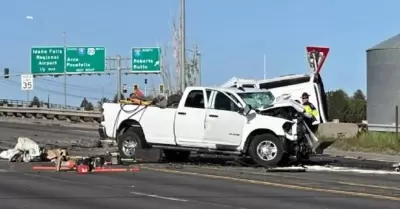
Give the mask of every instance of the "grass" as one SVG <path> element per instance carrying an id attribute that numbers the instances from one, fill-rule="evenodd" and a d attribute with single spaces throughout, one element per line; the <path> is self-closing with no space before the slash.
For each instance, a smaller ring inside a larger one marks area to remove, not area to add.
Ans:
<path id="1" fill-rule="evenodd" d="M 400 154 L 400 133 L 398 140 L 395 133 L 370 132 L 366 132 L 359 134 L 359 136 L 351 138 L 342 138 L 338 139 L 326 138 L 322 138 L 322 140 L 336 140 L 331 146 L 338 149 L 349 151 L 354 151 L 369 152 L 389 154 Z"/>

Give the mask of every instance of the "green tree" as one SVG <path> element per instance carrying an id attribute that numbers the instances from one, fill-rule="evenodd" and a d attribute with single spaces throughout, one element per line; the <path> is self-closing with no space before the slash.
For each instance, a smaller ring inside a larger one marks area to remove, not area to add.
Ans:
<path id="1" fill-rule="evenodd" d="M 83 108 L 88 111 L 94 110 L 94 105 L 85 98 L 84 98 L 82 102 L 81 103 L 80 107 Z"/>
<path id="2" fill-rule="evenodd" d="M 364 101 L 366 100 L 366 96 L 365 95 L 361 89 L 357 89 L 354 93 L 352 99 L 364 100 Z"/>
<path id="3" fill-rule="evenodd" d="M 349 105 L 349 115 L 351 116 L 348 120 L 347 122 L 358 123 L 366 119 L 366 107 L 367 103 L 366 98 L 362 90 L 358 89 L 359 90 L 356 90 L 351 98 Z"/>
<path id="4" fill-rule="evenodd" d="M 80 107 L 82 108 L 86 108 L 89 102 L 88 101 L 86 98 L 84 98 L 81 103 Z"/>
<path id="5" fill-rule="evenodd" d="M 85 108 L 85 110 L 89 111 L 93 111 L 94 109 L 94 107 L 92 103 L 90 102 L 88 102 Z"/>
<path id="6" fill-rule="evenodd" d="M 343 122 L 347 121 L 348 116 L 347 116 L 349 105 L 350 98 L 349 97 L 346 92 L 340 89 L 339 90 L 331 91 L 327 92 L 328 108 L 328 115 L 330 116 L 330 120 L 334 119 L 338 119 Z"/>
<path id="7" fill-rule="evenodd" d="M 30 106 L 38 106 L 39 108 L 40 105 L 40 101 L 38 97 L 36 96 L 35 95 L 32 99 Z"/>
<path id="8" fill-rule="evenodd" d="M 100 109 L 104 103 L 108 103 L 112 101 L 108 99 L 109 98 L 103 97 L 102 99 L 97 102 L 97 105 Z"/>

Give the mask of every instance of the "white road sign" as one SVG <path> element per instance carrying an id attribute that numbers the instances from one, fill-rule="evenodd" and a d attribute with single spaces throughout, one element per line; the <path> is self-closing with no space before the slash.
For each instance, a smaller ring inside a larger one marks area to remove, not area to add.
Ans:
<path id="1" fill-rule="evenodd" d="M 34 82 L 33 75 L 31 74 L 24 74 L 22 75 L 21 76 L 21 90 L 26 90 L 28 91 L 33 90 Z"/>

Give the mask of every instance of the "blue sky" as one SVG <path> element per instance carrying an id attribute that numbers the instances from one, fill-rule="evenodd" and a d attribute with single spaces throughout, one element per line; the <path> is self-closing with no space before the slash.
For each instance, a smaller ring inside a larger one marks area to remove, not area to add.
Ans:
<path id="1" fill-rule="evenodd" d="M 187 0 L 186 38 L 188 49 L 197 43 L 202 54 L 203 85 L 220 85 L 233 76 L 248 78 L 263 78 L 263 54 L 267 54 L 267 78 L 281 75 L 308 72 L 305 47 L 309 45 L 323 45 L 332 48 L 326 62 L 322 73 L 327 90 L 341 88 L 351 92 L 359 88 L 366 90 L 366 54 L 365 50 L 397 34 L 399 25 L 397 16 L 400 1 L 390 0 L 380 1 L 370 0 L 358 1 L 282 0 L 278 1 L 264 0 Z M 172 38 L 171 20 L 173 15 L 179 15 L 180 0 L 116 0 L 112 1 L 98 0 L 70 0 L 66 1 L 42 0 L 14 0 L 12 1 L 0 1 L 0 28 L 0 68 L 9 67 L 11 75 L 30 72 L 30 46 L 63 45 L 62 32 L 67 31 L 67 44 L 76 46 L 85 45 L 106 46 L 108 56 L 130 56 L 131 47 L 152 46 L 169 43 Z M 99 98 L 103 95 L 110 97 L 116 92 L 115 76 L 78 76 L 68 77 L 68 94 L 74 95 L 68 97 L 68 105 L 79 105 L 82 97 Z M 49 94 L 51 103 L 63 104 L 63 78 L 46 77 L 35 79 L 35 90 L 30 92 L 30 96 L 35 95 L 46 101 Z M 20 78 L 15 76 L 7 80 L 0 78 L 0 98 L 25 100 L 28 95 L 20 90 Z M 122 83 L 130 85 L 137 83 L 143 86 L 144 76 L 123 76 Z M 161 81 L 158 77 L 148 76 L 149 88 L 154 87 Z M 33 16 L 34 20 L 27 20 L 25 16 Z"/>

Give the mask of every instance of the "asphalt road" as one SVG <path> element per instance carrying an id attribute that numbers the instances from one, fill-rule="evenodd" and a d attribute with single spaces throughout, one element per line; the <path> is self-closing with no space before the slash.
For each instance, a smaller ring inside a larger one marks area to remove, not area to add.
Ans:
<path id="1" fill-rule="evenodd" d="M 2 121 L 0 119 L 0 150 L 5 149 L 13 148 L 17 142 L 16 138 L 21 136 L 30 138 L 37 142 L 41 146 L 51 148 L 68 148 L 72 154 L 96 154 L 103 153 L 107 150 L 112 151 L 117 149 L 115 148 L 93 148 L 93 147 L 99 139 L 99 134 L 95 128 L 83 127 L 62 126 L 58 125 L 26 123 L 13 123 Z M 362 167 L 370 169 L 378 169 L 393 170 L 391 162 L 381 162 L 364 160 L 350 159 L 346 159 L 339 157 L 320 156 L 318 157 L 314 157 L 310 163 L 325 164 L 329 164 L 339 166 Z M 215 163 L 219 164 L 224 163 L 219 160 L 212 159 L 211 161 L 196 158 L 195 160 L 205 161 L 205 163 Z M 226 159 L 233 159 L 224 157 Z"/>
<path id="2" fill-rule="evenodd" d="M 298 209 L 329 208 L 400 208 L 400 175 L 371 175 L 351 173 L 325 172 L 283 173 L 266 173 L 263 169 L 209 165 L 184 165 L 148 164 L 142 165 L 142 170 L 137 173 L 111 173 L 80 175 L 75 173 L 31 172 L 31 164 L 8 163 L 0 160 L 0 209 L 17 208 L 41 209 L 52 208 L 83 208 L 87 209 L 116 208 L 204 208 L 212 209 L 217 208 L 294 208 Z M 70 127 L 50 126 L 31 124 L 13 124 L 0 122 L 0 147 L 13 147 L 15 143 L 15 137 L 22 136 L 29 137 L 43 145 L 66 146 L 76 143 L 85 143 L 98 138 L 97 132 L 90 130 Z M 87 148 L 81 151 L 88 152 Z"/>
<path id="3" fill-rule="evenodd" d="M 315 172 L 295 173 L 267 173 L 255 169 L 251 173 L 244 171 L 213 167 L 208 168 L 192 166 L 177 168 L 169 168 L 165 164 L 147 165 L 136 173 L 97 173 L 87 174 L 44 172 L 38 173 L 29 171 L 30 164 L 12 164 L 2 161 L 0 165 L 0 208 L 5 209 L 25 208 L 34 209 L 58 209 L 82 208 L 86 209 L 131 208 L 151 209 L 158 208 L 168 209 L 185 208 L 211 209 L 230 208 L 255 209 L 259 208 L 288 209 L 321 209 L 388 208 L 400 208 L 400 176 L 378 176 Z"/>
<path id="4" fill-rule="evenodd" d="M 41 146 L 45 147 L 64 148 L 68 148 L 77 150 L 84 149 L 84 151 L 89 151 L 83 148 L 89 148 L 93 147 L 94 143 L 99 140 L 99 135 L 95 129 L 82 128 L 51 125 L 33 124 L 23 123 L 25 124 L 16 123 L 12 123 L 4 122 L 0 121 L 0 149 L 6 149 L 13 148 L 17 142 L 17 137 L 26 137 L 30 138 L 36 142 Z"/>

